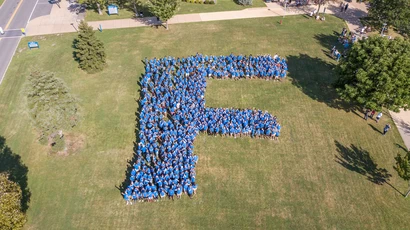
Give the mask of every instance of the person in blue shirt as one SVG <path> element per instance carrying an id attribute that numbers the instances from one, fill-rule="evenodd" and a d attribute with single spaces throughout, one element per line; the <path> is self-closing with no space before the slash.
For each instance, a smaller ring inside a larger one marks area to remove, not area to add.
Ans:
<path id="1" fill-rule="evenodd" d="M 139 196 L 148 201 L 156 200 L 167 195 L 171 197 L 176 193 L 178 198 L 184 192 L 191 197 L 196 193 L 195 168 L 198 158 L 193 152 L 193 143 L 197 134 L 202 131 L 213 135 L 221 134 L 235 137 L 252 134 L 252 137 L 272 136 L 280 131 L 280 127 L 276 122 L 276 117 L 268 116 L 260 111 L 245 109 L 223 109 L 205 108 L 205 102 L 206 78 L 214 77 L 219 78 L 228 78 L 236 80 L 252 77 L 269 80 L 280 74 L 281 78 L 286 75 L 287 68 L 286 61 L 277 56 L 273 58 L 269 55 L 257 56 L 230 55 L 226 56 L 206 56 L 197 54 L 184 58 L 178 58 L 168 57 L 146 60 L 146 72 L 140 81 L 142 97 L 140 103 L 141 108 L 139 130 L 140 141 L 136 150 L 137 161 L 134 165 L 130 177 L 131 187 L 127 189 L 126 194 L 134 199 Z"/>
<path id="2" fill-rule="evenodd" d="M 192 199 L 193 195 L 193 191 L 194 192 L 192 188 L 192 186 L 188 186 L 187 192 L 188 196 Z"/>
<path id="3" fill-rule="evenodd" d="M 132 206 L 132 203 L 130 199 L 130 196 L 126 193 L 122 193 L 123 195 L 124 200 L 126 201 L 126 205 L 127 205 L 131 204 Z"/>
<path id="4" fill-rule="evenodd" d="M 174 189 L 170 188 L 172 189 L 169 189 L 168 194 L 170 199 L 174 200 Z"/>

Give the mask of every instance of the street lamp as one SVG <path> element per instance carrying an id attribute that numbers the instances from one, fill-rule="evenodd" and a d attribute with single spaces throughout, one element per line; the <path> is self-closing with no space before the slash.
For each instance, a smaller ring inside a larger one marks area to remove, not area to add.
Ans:
<path id="1" fill-rule="evenodd" d="M 381 36 L 383 36 L 383 34 L 386 28 L 387 23 L 383 23 L 383 27 L 381 32 Z"/>

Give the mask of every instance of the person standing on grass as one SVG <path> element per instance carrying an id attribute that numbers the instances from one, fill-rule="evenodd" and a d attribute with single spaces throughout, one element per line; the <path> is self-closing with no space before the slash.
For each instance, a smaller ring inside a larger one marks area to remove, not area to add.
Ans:
<path id="1" fill-rule="evenodd" d="M 336 46 L 333 46 L 331 50 L 331 57 L 334 58 L 335 56 Z"/>
<path id="2" fill-rule="evenodd" d="M 383 134 L 381 135 L 384 135 L 388 132 L 391 127 L 389 124 L 386 124 L 385 128 L 384 126 Z"/>
<path id="3" fill-rule="evenodd" d="M 383 115 L 381 111 L 379 114 L 378 112 L 378 115 L 376 117 L 376 123 L 377 121 L 377 124 Z"/>
<path id="4" fill-rule="evenodd" d="M 372 110 L 370 116 L 371 119 L 373 119 L 373 117 L 375 114 L 375 110 Z"/>
<path id="5" fill-rule="evenodd" d="M 338 63 L 341 57 L 340 51 L 339 53 L 337 50 L 336 56 L 336 60 Z"/>
<path id="6" fill-rule="evenodd" d="M 370 111 L 370 109 L 366 109 L 364 117 L 365 120 L 368 120 L 369 115 Z"/>
<path id="7" fill-rule="evenodd" d="M 123 194 L 122 192 L 124 200 L 126 201 L 126 205 L 127 205 L 131 204 L 132 206 L 132 203 L 130 199 L 130 196 L 126 193 L 124 192 Z"/>

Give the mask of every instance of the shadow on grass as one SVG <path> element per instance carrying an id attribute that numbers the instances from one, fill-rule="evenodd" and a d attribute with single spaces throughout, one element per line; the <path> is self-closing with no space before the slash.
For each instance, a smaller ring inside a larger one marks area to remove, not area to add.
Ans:
<path id="1" fill-rule="evenodd" d="M 364 118 L 364 114 L 360 114 L 356 111 L 360 111 L 358 110 L 351 110 L 354 115 L 355 113 L 358 117 L 363 118 Z M 370 117 L 370 119 L 371 119 L 371 118 Z"/>
<path id="2" fill-rule="evenodd" d="M 73 48 L 72 56 L 75 62 L 79 63 L 78 64 L 80 63 L 80 59 L 76 56 L 77 52 L 77 45 L 79 41 L 78 38 L 75 38 L 72 43 L 72 50 Z"/>
<path id="3" fill-rule="evenodd" d="M 22 193 L 21 207 L 23 212 L 26 212 L 29 206 L 30 201 L 31 193 L 28 187 L 27 176 L 29 170 L 28 170 L 27 166 L 22 163 L 20 156 L 12 152 L 12 151 L 6 144 L 6 139 L 0 135 L 0 173 L 9 173 L 9 180 L 15 182 L 20 186 Z"/>
<path id="4" fill-rule="evenodd" d="M 142 13 L 144 16 L 145 17 L 150 17 L 154 16 L 150 11 L 149 7 L 145 4 L 139 1 L 137 1 L 137 3 L 134 9 L 134 5 L 132 3 L 128 4 L 124 4 L 123 8 L 130 12 L 133 12 L 135 18 L 135 12 L 138 12 L 138 14 Z"/>
<path id="5" fill-rule="evenodd" d="M 336 31 L 332 31 L 334 32 L 333 35 L 327 34 L 318 34 L 314 35 L 314 38 L 324 47 L 327 52 L 324 53 L 329 56 L 330 56 L 332 47 L 334 46 L 341 52 L 343 51 L 343 47 L 342 45 L 338 40 L 339 36 L 337 32 Z M 342 29 L 343 28 L 339 29 L 342 30 Z"/>
<path id="6" fill-rule="evenodd" d="M 292 79 L 292 84 L 299 88 L 304 93 L 316 101 L 324 103 L 330 107 L 347 111 L 347 112 L 356 107 L 352 104 L 341 101 L 332 85 L 337 79 L 337 74 L 334 72 L 335 64 L 328 62 L 316 57 L 311 57 L 305 54 L 300 54 L 297 56 L 287 56 L 288 61 L 289 75 Z"/>
<path id="7" fill-rule="evenodd" d="M 337 164 L 338 163 L 347 169 L 358 173 L 367 177 L 368 180 L 376 184 L 381 185 L 387 182 L 392 175 L 384 168 L 380 168 L 374 161 L 369 152 L 363 149 L 352 144 L 350 147 L 343 146 L 339 141 L 335 141 L 336 148 L 339 155 L 335 155 Z"/>
<path id="8" fill-rule="evenodd" d="M 137 162 L 138 158 L 137 152 L 138 148 L 138 144 L 140 141 L 139 133 L 140 123 L 140 115 L 142 110 L 142 106 L 138 105 L 138 110 L 139 111 L 135 112 L 136 120 L 135 118 L 136 125 L 134 130 L 135 138 L 133 150 L 133 156 L 131 160 L 127 160 L 127 168 L 124 173 L 125 174 L 125 178 L 123 182 L 118 186 L 115 187 L 120 191 L 121 194 L 125 192 L 125 191 L 131 183 L 130 176 L 131 178 L 131 173 L 134 167 L 134 163 Z M 138 103 L 141 98 L 142 98 L 143 94 L 141 90 L 139 90 L 139 98 L 135 98 L 135 102 Z M 139 81 L 138 84 L 141 89 L 141 84 Z M 140 79 L 142 79 L 143 75 L 142 73 Z"/>
<path id="9" fill-rule="evenodd" d="M 405 151 L 406 152 L 410 151 L 410 150 L 408 150 L 404 147 L 401 145 L 397 143 L 395 143 L 396 146 L 401 149 Z"/>
<path id="10" fill-rule="evenodd" d="M 403 196 L 405 195 L 397 189 L 392 185 L 389 182 L 391 175 L 388 170 L 384 168 L 378 167 L 378 165 L 371 156 L 369 152 L 363 149 L 352 144 L 350 147 L 343 146 L 339 141 L 335 141 L 336 149 L 339 155 L 335 155 L 336 159 L 335 161 L 348 170 L 353 171 L 367 177 L 367 181 L 368 180 L 375 184 L 380 185 L 386 184 Z"/>
<path id="11" fill-rule="evenodd" d="M 373 130 L 381 134 L 383 134 L 381 131 L 371 124 L 368 124 Z"/>

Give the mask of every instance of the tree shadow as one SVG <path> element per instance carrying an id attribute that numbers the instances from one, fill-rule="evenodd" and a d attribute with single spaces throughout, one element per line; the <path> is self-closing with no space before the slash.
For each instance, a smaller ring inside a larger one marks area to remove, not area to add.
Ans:
<path id="1" fill-rule="evenodd" d="M 396 123 L 399 127 L 400 128 L 402 129 L 405 134 L 410 134 L 410 125 L 403 120 L 401 119 L 400 121 Z"/>
<path id="2" fill-rule="evenodd" d="M 335 155 L 336 159 L 335 161 L 347 169 L 358 173 L 362 175 L 367 177 L 368 180 L 376 184 L 381 185 L 388 182 L 392 175 L 384 168 L 378 167 L 377 163 L 375 163 L 369 152 L 363 149 L 352 144 L 350 147 L 343 146 L 339 141 L 335 141 L 336 149 L 339 155 Z"/>
<path id="3" fill-rule="evenodd" d="M 348 8 L 346 12 L 341 12 L 340 7 L 336 5 L 332 5 L 332 4 L 328 6 L 328 9 L 332 11 L 333 11 L 335 16 L 343 19 L 348 23 L 358 27 L 358 29 L 354 32 L 359 32 L 362 26 L 363 26 L 360 19 L 366 17 L 367 15 L 368 14 L 364 11 L 360 9 L 356 8 Z"/>
<path id="4" fill-rule="evenodd" d="M 143 24 L 149 26 L 158 28 L 158 26 L 162 25 L 161 21 L 158 20 L 157 17 L 144 17 L 142 18 L 136 18 L 132 19 L 135 20 L 135 21 Z"/>
<path id="5" fill-rule="evenodd" d="M 333 70 L 336 66 L 335 64 L 328 62 L 316 57 L 311 57 L 305 54 L 300 54 L 297 56 L 287 56 L 289 72 L 289 76 L 292 80 L 292 84 L 299 88 L 304 93 L 313 99 L 326 104 L 327 105 L 332 108 L 341 109 L 349 112 L 356 105 L 342 101 L 338 96 L 332 84 L 337 80 L 337 76 Z"/>
<path id="6" fill-rule="evenodd" d="M 23 212 L 26 212 L 29 206 L 30 201 L 31 193 L 28 187 L 28 181 L 27 175 L 29 170 L 26 165 L 22 163 L 20 156 L 12 152 L 12 151 L 6 144 L 6 139 L 0 135 L 0 173 L 9 173 L 9 180 L 15 182 L 20 186 L 22 193 L 21 207 Z"/>
<path id="7" fill-rule="evenodd" d="M 368 124 L 373 130 L 381 134 L 383 134 L 380 130 L 371 124 Z"/>
<path id="8" fill-rule="evenodd" d="M 143 2 L 137 1 L 136 7 L 135 7 L 138 13 L 138 14 L 142 13 L 144 17 L 141 18 L 147 17 L 151 17 L 155 16 L 150 12 L 150 10 L 146 3 L 145 5 Z M 129 4 L 124 4 L 123 9 L 125 9 L 130 12 L 133 12 L 134 14 L 134 18 L 140 18 L 136 16 L 135 13 L 134 5 L 131 3 L 127 3 Z"/>
<path id="9" fill-rule="evenodd" d="M 342 29 L 341 27 L 339 32 L 333 30 L 333 34 L 322 34 L 324 33 L 314 35 L 314 38 L 325 48 L 327 52 L 325 53 L 330 55 L 332 47 L 335 46 L 340 51 L 344 50 L 343 49 L 343 45 L 338 41 L 339 35 L 341 33 Z"/>

